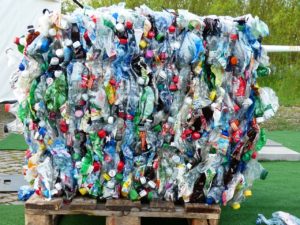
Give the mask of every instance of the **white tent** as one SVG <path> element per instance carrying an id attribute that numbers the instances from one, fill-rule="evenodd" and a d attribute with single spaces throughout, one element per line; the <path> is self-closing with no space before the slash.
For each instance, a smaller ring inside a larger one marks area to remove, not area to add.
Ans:
<path id="1" fill-rule="evenodd" d="M 17 100 L 16 99 L 10 87 L 9 83 L 9 79 L 11 75 L 17 68 L 7 66 L 7 57 L 5 52 L 7 48 L 10 48 L 17 52 L 17 46 L 13 42 L 14 38 L 22 35 L 27 33 L 27 25 L 35 25 L 39 18 L 42 14 L 43 9 L 47 8 L 51 11 L 60 11 L 61 5 L 59 0 L 0 0 L 0 13 L 1 17 L 0 24 L 0 81 L 1 88 L 0 89 L 0 102 L 11 101 Z"/>

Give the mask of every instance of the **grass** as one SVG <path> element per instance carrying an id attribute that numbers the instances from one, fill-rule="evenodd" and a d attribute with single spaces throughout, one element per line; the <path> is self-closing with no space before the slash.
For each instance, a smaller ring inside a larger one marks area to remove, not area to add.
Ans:
<path id="1" fill-rule="evenodd" d="M 267 132 L 267 137 L 270 139 L 280 143 L 284 146 L 300 153 L 300 131 L 274 131 L 270 132 Z"/>
<path id="2" fill-rule="evenodd" d="M 300 218 L 300 188 L 300 163 L 296 162 L 264 162 L 263 165 L 269 172 L 267 180 L 263 181 L 257 181 L 254 186 L 253 190 L 253 196 L 243 203 L 240 210 L 235 211 L 228 207 L 222 209 L 221 220 L 220 225 L 250 225 L 254 224 L 258 213 L 261 213 L 270 218 L 272 212 L 279 211 L 279 210 L 288 212 Z M 0 225 L 24 225 L 24 206 L 8 206 L 0 205 Z M 60 225 L 83 225 L 87 224 L 92 225 L 106 224 L 103 217 L 97 218 L 86 216 L 66 216 L 61 220 Z M 142 225 L 154 224 L 179 225 L 188 224 L 183 220 L 159 219 L 148 219 L 142 219 Z"/>
<path id="3" fill-rule="evenodd" d="M 26 150 L 28 147 L 24 139 L 24 136 L 19 134 L 9 134 L 5 139 L 1 140 L 0 141 L 0 150 Z"/>

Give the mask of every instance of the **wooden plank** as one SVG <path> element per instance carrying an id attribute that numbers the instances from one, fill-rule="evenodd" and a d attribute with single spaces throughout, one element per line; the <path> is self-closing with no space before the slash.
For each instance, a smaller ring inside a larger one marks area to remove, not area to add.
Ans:
<path id="1" fill-rule="evenodd" d="M 175 206 L 173 202 L 163 201 L 159 199 L 155 199 L 151 201 L 149 206 L 149 210 L 154 211 L 175 211 Z"/>
<path id="2" fill-rule="evenodd" d="M 209 225 L 218 225 L 219 224 L 219 220 L 217 219 L 211 219 L 209 220 L 208 221 Z"/>
<path id="3" fill-rule="evenodd" d="M 135 217 L 155 217 L 176 218 L 187 218 L 194 219 L 192 218 L 205 219 L 218 219 L 220 218 L 220 214 L 212 213 L 187 213 L 181 208 L 180 212 L 177 208 L 175 208 L 175 212 L 167 212 L 153 211 L 149 211 L 147 207 L 147 210 L 135 211 L 124 211 L 102 210 L 66 210 L 62 209 L 58 210 L 52 210 L 30 209 L 26 209 L 26 213 L 29 214 L 52 215 L 72 215 L 81 214 L 95 216 L 123 216 L 123 215 Z"/>
<path id="4" fill-rule="evenodd" d="M 209 225 L 207 220 L 203 219 L 205 220 L 197 219 L 192 219 L 190 225 Z"/>
<path id="5" fill-rule="evenodd" d="M 134 201 L 129 200 L 117 199 L 110 199 L 109 201 L 108 199 L 105 205 L 105 207 L 107 210 L 120 211 L 127 211 L 136 210 L 140 210 L 141 206 L 141 203 L 138 201 L 132 202 Z"/>
<path id="6" fill-rule="evenodd" d="M 34 215 L 25 213 L 25 225 L 54 225 L 53 217 L 50 215 Z"/>
<path id="7" fill-rule="evenodd" d="M 219 205 L 209 205 L 197 203 L 186 203 L 184 206 L 185 210 L 188 214 L 188 212 L 198 213 L 196 212 L 203 213 L 220 213 L 221 211 L 221 209 Z"/>
<path id="8" fill-rule="evenodd" d="M 31 196 L 31 198 L 26 201 L 25 206 L 26 209 L 34 209 L 51 210 L 59 210 L 63 203 L 63 199 L 61 198 L 55 198 L 51 200 L 46 200 L 35 194 Z"/>
<path id="9" fill-rule="evenodd" d="M 76 199 L 75 197 L 67 208 L 69 208 L 71 210 L 79 210 L 83 209 L 88 210 L 95 210 L 97 205 L 97 201 L 98 200 L 89 198 L 83 197 L 77 197 Z"/>
<path id="10" fill-rule="evenodd" d="M 126 216 L 118 217 L 112 216 L 114 217 L 106 217 L 106 225 L 141 225 L 141 218 L 139 217 L 130 217 Z"/>

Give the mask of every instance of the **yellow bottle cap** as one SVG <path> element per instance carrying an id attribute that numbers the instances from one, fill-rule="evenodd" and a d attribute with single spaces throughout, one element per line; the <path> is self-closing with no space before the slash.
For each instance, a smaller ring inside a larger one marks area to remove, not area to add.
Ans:
<path id="1" fill-rule="evenodd" d="M 104 172 L 103 177 L 106 181 L 108 181 L 112 178 L 106 173 L 105 174 Z"/>
<path id="2" fill-rule="evenodd" d="M 232 207 L 235 211 L 236 210 L 240 209 L 240 203 L 236 202 L 235 201 L 232 205 Z"/>
<path id="3" fill-rule="evenodd" d="M 252 195 L 252 191 L 249 189 L 248 189 L 244 191 L 244 196 L 247 197 L 251 197 Z"/>
<path id="4" fill-rule="evenodd" d="M 147 42 L 145 40 L 141 40 L 139 44 L 139 46 L 141 49 L 145 49 L 147 46 Z"/>
<path id="5" fill-rule="evenodd" d="M 216 97 L 217 93 L 216 90 L 212 90 L 210 93 L 209 97 L 211 101 L 214 101 Z"/>
<path id="6" fill-rule="evenodd" d="M 86 188 L 79 188 L 79 190 L 80 194 L 84 196 L 84 194 L 85 196 L 88 192 Z"/>

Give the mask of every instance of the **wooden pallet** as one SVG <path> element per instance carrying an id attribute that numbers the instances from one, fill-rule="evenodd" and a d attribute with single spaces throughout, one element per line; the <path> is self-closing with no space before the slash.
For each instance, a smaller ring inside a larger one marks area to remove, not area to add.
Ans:
<path id="1" fill-rule="evenodd" d="M 25 204 L 25 225 L 56 225 L 59 217 L 63 215 L 69 215 L 80 214 L 94 216 L 106 216 L 106 225 L 141 225 L 141 217 L 179 218 L 184 218 L 188 219 L 190 225 L 218 225 L 221 211 L 220 207 L 216 205 L 209 206 L 204 204 L 192 204 L 188 203 L 183 206 L 179 206 L 175 205 L 171 202 L 169 202 L 158 200 L 153 201 L 149 204 L 142 204 L 139 202 L 133 202 L 129 200 L 107 200 L 106 203 L 99 203 L 94 199 L 81 197 L 77 197 L 68 205 L 64 204 L 62 198 L 56 198 L 49 201 L 43 199 L 36 195 L 33 195 Z"/>

